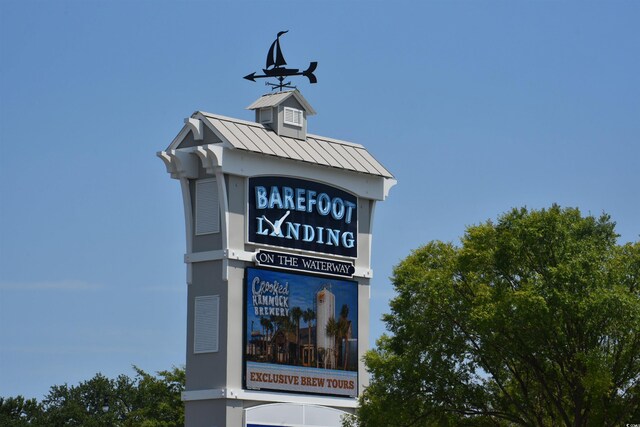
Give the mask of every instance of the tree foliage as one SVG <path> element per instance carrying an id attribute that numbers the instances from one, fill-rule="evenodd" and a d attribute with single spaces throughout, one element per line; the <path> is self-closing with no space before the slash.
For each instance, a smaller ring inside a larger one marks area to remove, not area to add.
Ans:
<path id="1" fill-rule="evenodd" d="M 13 427 L 28 426 L 122 426 L 165 427 L 182 426 L 184 422 L 184 412 L 181 396 L 185 382 L 185 369 L 175 367 L 168 371 L 159 371 L 156 376 L 147 373 L 141 369 L 134 367 L 136 374 L 134 378 L 123 375 L 110 379 L 99 373 L 89 380 L 74 386 L 65 384 L 52 386 L 47 394 L 39 404 L 35 399 L 26 400 L 21 396 L 14 398 L 0 399 L 0 425 Z"/>
<path id="2" fill-rule="evenodd" d="M 514 209 L 494 222 L 468 227 L 460 246 L 434 241 L 416 250 L 395 268 L 392 279 L 397 295 L 390 303 L 391 313 L 383 317 L 389 331 L 364 358 L 372 377 L 369 386 L 361 397 L 358 414 L 362 426 L 489 425 L 558 426 L 611 426 L 640 421 L 640 243 L 617 245 L 614 224 L 608 215 L 583 217 L 577 209 L 564 209 L 555 205 L 545 210 Z"/>
<path id="3" fill-rule="evenodd" d="M 16 427 L 33 425 L 38 421 L 41 414 L 42 409 L 36 399 L 26 399 L 20 395 L 16 397 L 10 397 L 6 398 L 0 397 L 0 426 L 12 426 Z"/>

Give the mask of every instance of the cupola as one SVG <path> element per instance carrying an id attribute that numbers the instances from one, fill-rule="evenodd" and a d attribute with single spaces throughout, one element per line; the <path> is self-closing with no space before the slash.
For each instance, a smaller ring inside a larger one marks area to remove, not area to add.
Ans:
<path id="1" fill-rule="evenodd" d="M 307 116 L 315 115 L 316 112 L 298 90 L 291 90 L 264 95 L 246 108 L 249 110 L 255 110 L 255 121 L 270 128 L 280 136 L 289 137 L 301 140 L 306 140 L 307 134 Z"/>

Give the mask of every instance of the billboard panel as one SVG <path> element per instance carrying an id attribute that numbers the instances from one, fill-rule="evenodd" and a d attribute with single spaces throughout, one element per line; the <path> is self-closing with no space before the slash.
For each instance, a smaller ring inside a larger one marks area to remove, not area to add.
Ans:
<path id="1" fill-rule="evenodd" d="M 245 385 L 247 389 L 258 389 L 346 396 L 356 396 L 358 387 L 357 379 L 358 355 L 358 295 L 357 282 L 353 281 L 247 267 L 246 274 L 245 313 Z"/>
<path id="2" fill-rule="evenodd" d="M 248 192 L 248 242 L 350 257 L 357 257 L 357 197 L 343 190 L 324 184 L 313 181 L 279 176 L 250 177 Z"/>

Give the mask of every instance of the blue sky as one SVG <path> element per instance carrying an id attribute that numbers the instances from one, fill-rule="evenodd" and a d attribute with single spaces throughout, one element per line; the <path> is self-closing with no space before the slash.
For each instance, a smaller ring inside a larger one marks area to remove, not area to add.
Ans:
<path id="1" fill-rule="evenodd" d="M 0 1 L 0 377 L 0 394 L 42 398 L 51 385 L 84 381 L 100 371 L 106 375 L 133 374 L 131 364 L 152 372 L 184 363 L 186 306 L 183 216 L 178 182 L 170 179 L 155 153 L 165 148 L 181 128 L 183 118 L 198 110 L 251 120 L 246 107 L 267 90 L 263 84 L 245 81 L 241 77 L 261 68 L 269 45 L 279 30 L 290 30 L 281 41 L 288 63 L 298 66 L 318 60 L 316 86 L 298 81 L 301 92 L 319 114 L 310 119 L 309 132 L 363 144 L 399 179 L 386 202 L 377 205 L 374 230 L 371 331 L 376 338 L 385 330 L 380 320 L 393 294 L 389 279 L 393 267 L 413 249 L 433 239 L 457 242 L 466 227 L 497 216 L 513 207 L 578 206 L 584 213 L 609 213 L 617 223 L 621 242 L 637 241 L 640 228 L 640 59 L 640 4 L 636 1 L 439 1 L 212 2 L 180 1 L 35 1 Z"/>

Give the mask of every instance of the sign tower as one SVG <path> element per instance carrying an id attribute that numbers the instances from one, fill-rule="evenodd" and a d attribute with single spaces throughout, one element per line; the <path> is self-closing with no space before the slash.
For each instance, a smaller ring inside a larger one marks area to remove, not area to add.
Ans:
<path id="1" fill-rule="evenodd" d="M 372 222 L 375 204 L 385 199 L 396 181 L 390 173 L 360 145 L 307 133 L 307 118 L 316 113 L 300 92 L 278 77 L 303 75 L 316 82 L 314 61 L 306 71 L 288 68 L 270 73 L 280 82 L 272 87 L 278 91 L 262 96 L 247 108 L 255 112 L 255 123 L 199 111 L 191 115 L 167 149 L 158 153 L 172 178 L 180 182 L 185 216 L 188 308 L 186 358 L 185 425 L 190 427 L 313 426 L 339 425 L 342 414 L 352 413 L 368 380 L 362 358 L 369 345 L 369 307 L 371 270 Z M 276 56 L 271 70 L 282 66 L 279 39 L 281 32 L 268 53 Z"/>

